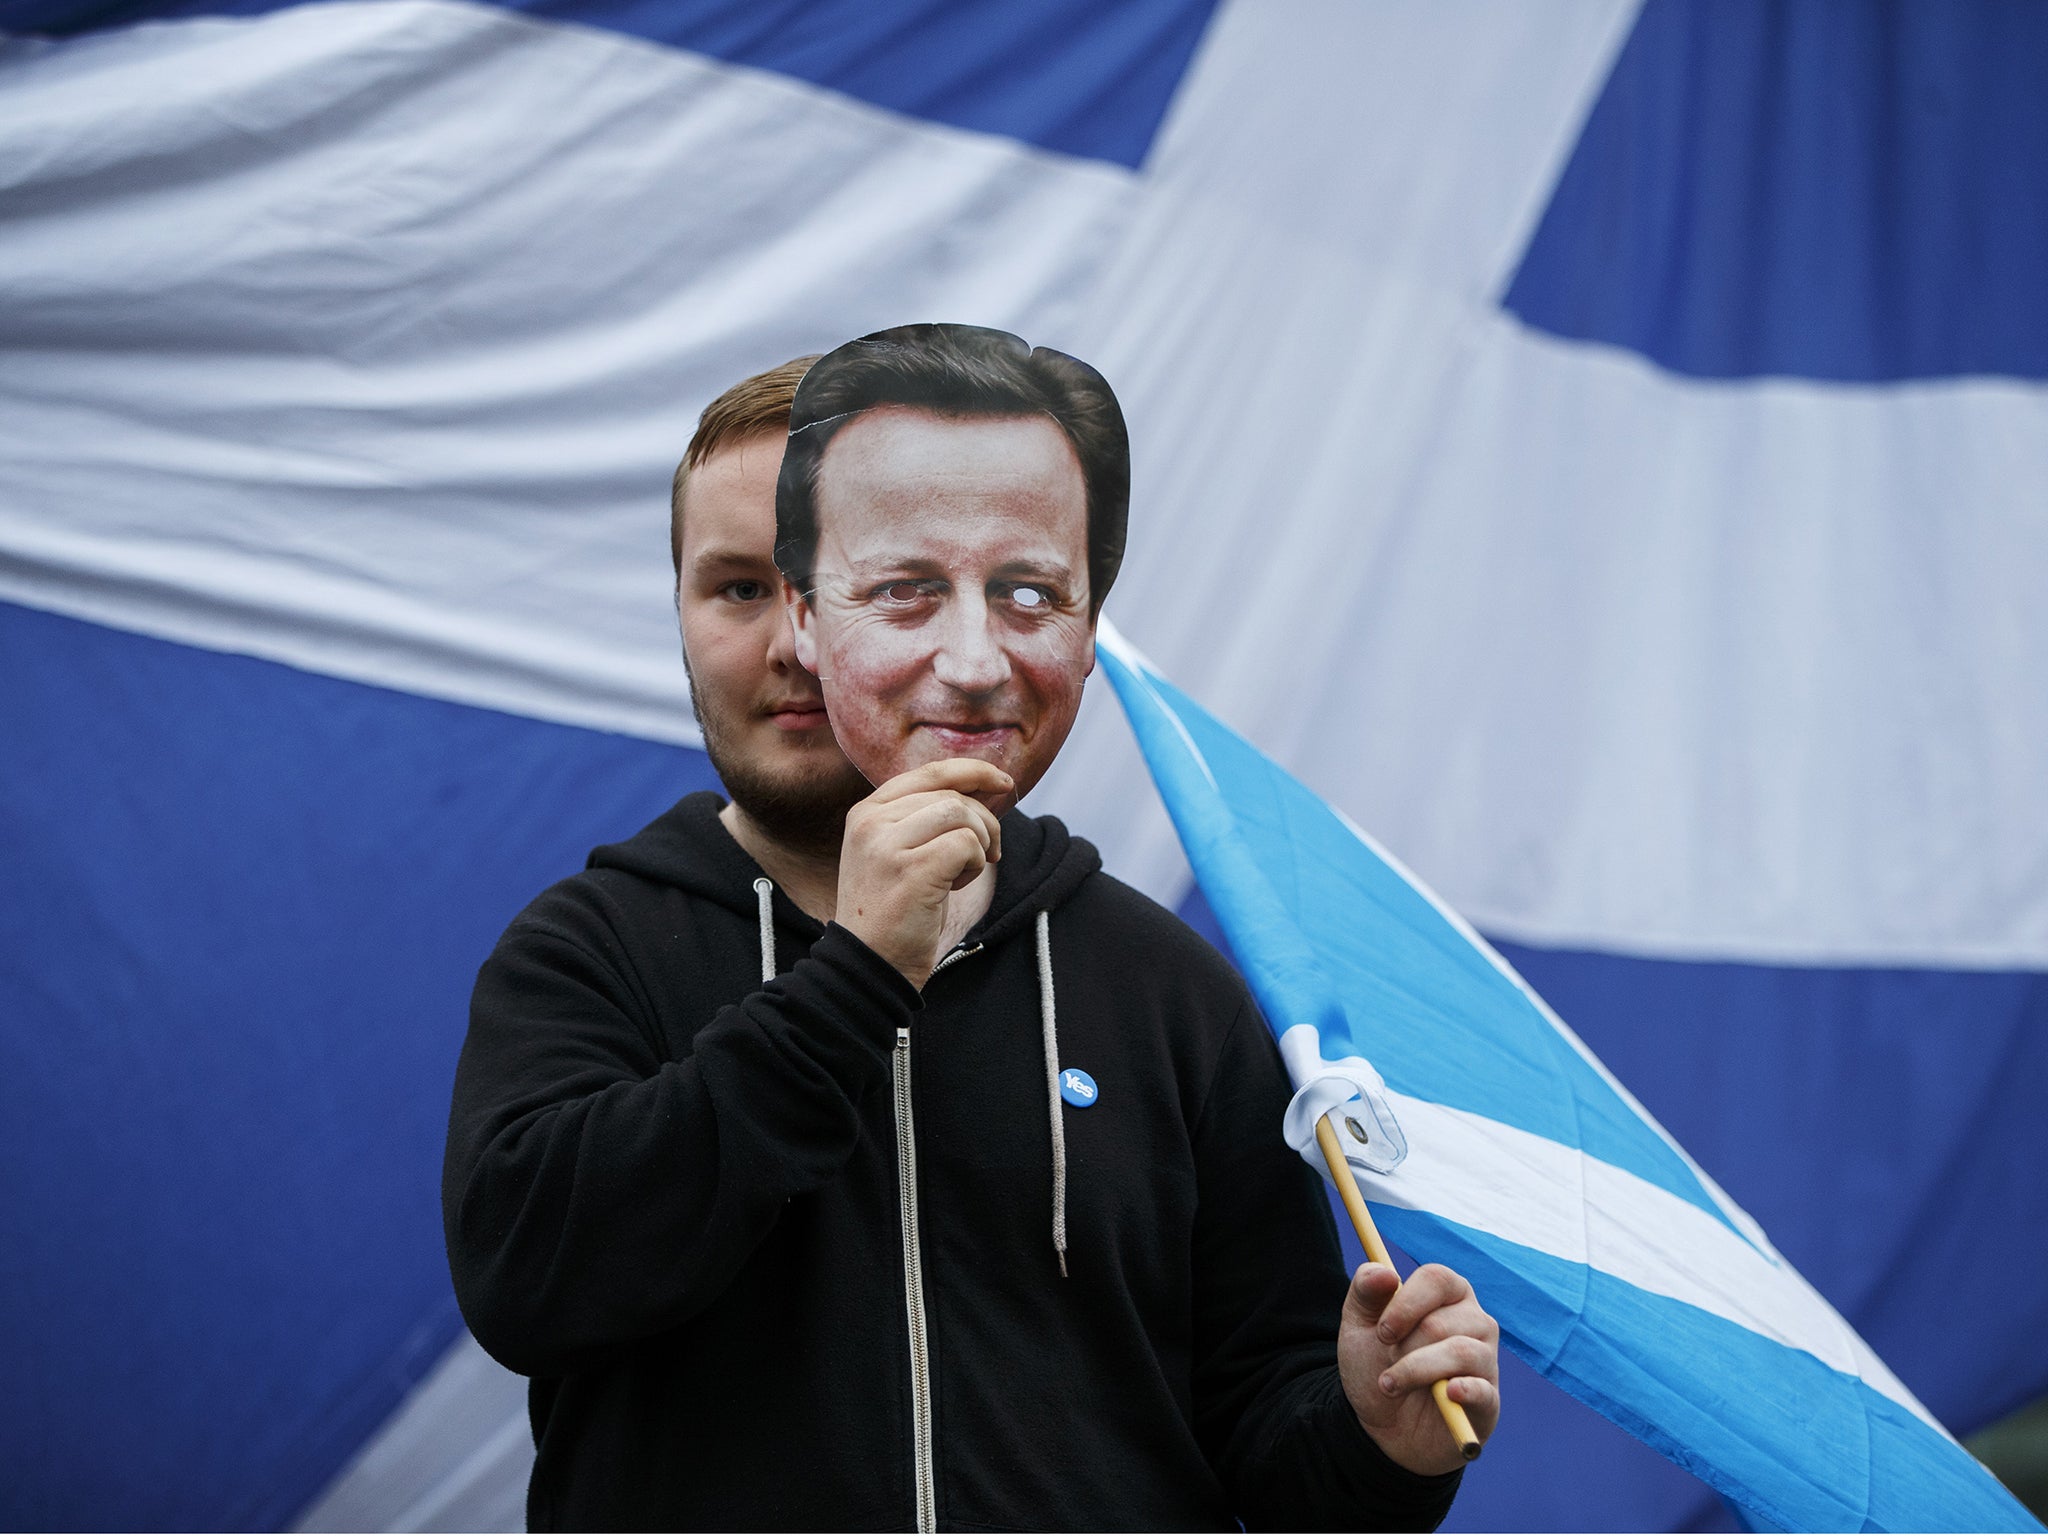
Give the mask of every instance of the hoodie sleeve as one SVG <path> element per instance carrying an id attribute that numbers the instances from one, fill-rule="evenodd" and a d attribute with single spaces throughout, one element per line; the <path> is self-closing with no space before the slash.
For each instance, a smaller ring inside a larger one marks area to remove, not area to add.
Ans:
<path id="1" fill-rule="evenodd" d="M 1221 1049 L 1194 1135 L 1201 1203 L 1194 1233 L 1196 1429 L 1247 1530 L 1433 1530 L 1447 1514 L 1463 1473 L 1416 1475 L 1390 1460 L 1358 1423 L 1344 1395 L 1336 1366 L 1336 1335 L 1347 1283 L 1331 1214 L 1319 1181 L 1281 1137 L 1280 1124 L 1290 1091 L 1278 1051 L 1254 1004 L 1246 997 Z"/>
<path id="2" fill-rule="evenodd" d="M 851 1157 L 859 1132 L 858 1101 L 884 1078 L 897 1027 L 909 1023 L 919 997 L 901 975 L 846 930 L 832 925 L 793 969 L 713 1017 L 683 1061 L 665 1060 L 652 1042 L 659 1038 L 615 936 L 589 904 L 556 902 L 543 922 L 531 911 L 509 929 L 480 971 L 456 1079 L 443 1178 L 444 1225 L 456 1295 L 472 1331 L 490 1354 L 522 1375 L 551 1376 L 589 1367 L 611 1350 L 679 1325 L 718 1296 L 768 1232 L 788 1198 L 823 1185 Z"/>

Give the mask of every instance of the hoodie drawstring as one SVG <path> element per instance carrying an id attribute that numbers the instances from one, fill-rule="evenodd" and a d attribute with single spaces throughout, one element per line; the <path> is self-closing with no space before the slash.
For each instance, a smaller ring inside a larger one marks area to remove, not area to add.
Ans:
<path id="1" fill-rule="evenodd" d="M 1036 915 L 1035 930 L 1043 1048 L 1048 1095 L 1053 1164 L 1052 1239 L 1061 1274 L 1067 1277 L 1065 1201 L 1066 1197 L 1066 1155 L 1059 1078 L 1055 1006 L 1050 943 L 1049 912 L 1041 909 Z M 772 982 L 777 974 L 772 905 L 773 883 L 761 876 L 752 882 L 757 898 L 762 982 Z"/>
<path id="2" fill-rule="evenodd" d="M 753 888 L 757 896 L 761 966 L 761 979 L 764 984 L 773 981 L 777 974 L 772 908 L 773 883 L 764 876 L 753 880 Z"/>
<path id="3" fill-rule="evenodd" d="M 1052 1231 L 1055 1250 L 1062 1276 L 1067 1276 L 1065 1203 L 1066 1189 L 1066 1159 L 1059 1078 L 1054 991 L 1049 932 L 1049 911 L 1042 909 L 1036 914 L 1036 945 L 1044 1058 L 1048 1089 L 1053 1161 Z"/>

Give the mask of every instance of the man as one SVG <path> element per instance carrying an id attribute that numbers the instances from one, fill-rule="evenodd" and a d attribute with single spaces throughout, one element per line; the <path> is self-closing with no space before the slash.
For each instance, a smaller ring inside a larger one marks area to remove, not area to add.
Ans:
<path id="1" fill-rule="evenodd" d="M 451 1123 L 445 1207 L 458 1296 L 485 1347 L 534 1378 L 534 1526 L 843 1527 L 1434 1523 L 1456 1481 L 1412 1454 L 1431 1376 L 1454 1375 L 1483 1428 L 1491 1421 L 1491 1347 L 1470 1295 L 1423 1271 L 1389 1304 L 1393 1276 L 1372 1270 L 1346 1294 L 1320 1193 L 1275 1130 L 1286 1092 L 1269 1038 L 1227 967 L 1172 919 L 1101 875 L 1092 851 L 1053 822 L 991 812 L 1023 789 L 1064 732 L 1057 674 L 1037 707 L 1014 688 L 999 709 L 916 720 L 905 733 L 944 746 L 858 803 L 835 862 L 822 832 L 857 788 L 820 748 L 791 630 L 761 620 L 769 516 L 764 433 L 693 451 L 680 485 L 679 608 L 705 736 L 735 801 L 694 796 L 528 908 L 482 970 Z M 1047 1123 L 1053 1041 L 1101 1085 L 1101 1104 Z M 1365 1382 L 1366 1413 L 1354 1411 L 1333 1365 L 1332 1326 L 1344 1308 L 1346 1380 Z M 824 466 L 826 528 L 835 512 L 836 461 Z M 1011 765 L 951 755 L 978 738 L 989 753 Z M 988 703 L 971 670 L 946 683 Z M 1047 962 L 1060 957 L 1057 1019 Z"/>
<path id="2" fill-rule="evenodd" d="M 732 798 L 719 818 L 743 847 L 776 850 L 780 858 L 835 879 L 844 815 L 873 788 L 842 756 L 814 676 L 797 665 L 772 556 L 775 487 L 796 387 L 816 356 L 805 356 L 743 381 L 707 406 L 671 488 L 671 548 L 685 669 L 706 749 Z M 686 500 L 696 511 L 686 522 Z"/>

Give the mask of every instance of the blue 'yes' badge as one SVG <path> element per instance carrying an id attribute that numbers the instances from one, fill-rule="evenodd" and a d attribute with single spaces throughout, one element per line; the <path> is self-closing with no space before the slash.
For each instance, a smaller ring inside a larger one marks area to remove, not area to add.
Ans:
<path id="1" fill-rule="evenodd" d="M 1061 1097 L 1067 1104 L 1080 1108 L 1090 1107 L 1097 1102 L 1098 1089 L 1094 1080 L 1087 1072 L 1077 1069 L 1061 1069 L 1059 1076 L 1059 1089 Z"/>

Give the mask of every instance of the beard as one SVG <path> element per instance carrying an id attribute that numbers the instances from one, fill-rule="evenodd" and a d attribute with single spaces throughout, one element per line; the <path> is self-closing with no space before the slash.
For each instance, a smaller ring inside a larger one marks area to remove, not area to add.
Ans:
<path id="1" fill-rule="evenodd" d="M 747 751 L 733 710 L 706 701 L 690 676 L 692 708 L 703 735 L 707 753 L 733 804 L 775 842 L 805 855 L 836 858 L 842 845 L 845 815 L 873 789 L 857 769 L 835 751 L 810 754 L 775 766 L 759 760 L 761 755 Z"/>
<path id="2" fill-rule="evenodd" d="M 807 855 L 836 857 L 842 847 L 846 812 L 871 792 L 871 786 L 843 759 L 831 768 L 810 772 L 774 774 L 713 746 L 715 732 L 708 724 L 705 729 L 707 751 L 734 804 L 757 826 L 778 843 Z"/>

